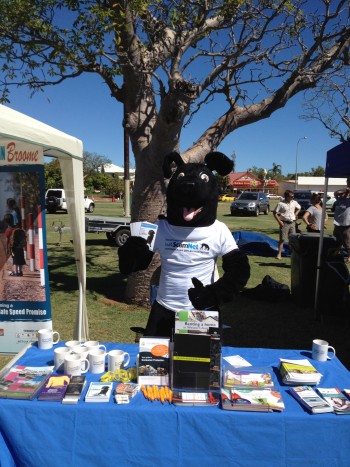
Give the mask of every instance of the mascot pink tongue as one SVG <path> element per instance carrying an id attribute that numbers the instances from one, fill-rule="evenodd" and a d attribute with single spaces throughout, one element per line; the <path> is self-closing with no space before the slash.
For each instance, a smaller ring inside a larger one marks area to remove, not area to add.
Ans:
<path id="1" fill-rule="evenodd" d="M 183 208 L 183 217 L 185 221 L 191 221 L 197 213 L 201 211 L 202 208 L 195 210 L 195 208 Z"/>

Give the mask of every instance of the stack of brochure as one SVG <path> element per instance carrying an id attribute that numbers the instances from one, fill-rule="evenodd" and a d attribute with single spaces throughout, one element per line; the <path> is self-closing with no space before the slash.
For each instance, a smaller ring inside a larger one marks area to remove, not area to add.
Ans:
<path id="1" fill-rule="evenodd" d="M 221 388 L 222 407 L 224 410 L 266 412 L 278 411 L 279 412 L 284 410 L 285 406 L 282 399 L 282 396 L 278 389 L 274 388 L 228 388 Z"/>
<path id="2" fill-rule="evenodd" d="M 283 383 L 287 385 L 311 385 L 309 386 L 317 385 L 320 381 L 322 374 L 317 371 L 308 359 L 288 360 L 290 359 L 280 359 L 280 368 L 279 368 Z"/>
<path id="3" fill-rule="evenodd" d="M 319 395 L 316 392 L 313 388 L 309 386 L 304 385 L 302 386 L 297 386 L 289 389 L 290 394 L 309 412 L 313 414 L 321 413 L 334 412 L 333 407 L 329 404 Z"/>
<path id="4" fill-rule="evenodd" d="M 328 404 L 332 406 L 335 413 L 338 414 L 350 414 L 350 401 L 340 389 L 336 387 L 330 388 L 317 388 L 317 391 L 320 395 Z"/>
<path id="5" fill-rule="evenodd" d="M 251 366 L 249 367 L 234 368 L 225 365 L 223 375 L 223 386 L 221 390 L 222 407 L 224 410 L 241 411 L 257 411 L 262 412 L 283 411 L 285 407 L 277 383 L 273 374 L 272 368 L 268 367 L 261 368 Z"/>

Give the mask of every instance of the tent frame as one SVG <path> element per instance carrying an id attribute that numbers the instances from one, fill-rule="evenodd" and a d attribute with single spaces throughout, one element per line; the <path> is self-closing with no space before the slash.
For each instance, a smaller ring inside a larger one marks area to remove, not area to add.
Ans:
<path id="1" fill-rule="evenodd" d="M 327 152 L 325 175 L 325 182 L 323 198 L 322 214 L 320 236 L 317 261 L 316 283 L 314 307 L 315 312 L 315 316 L 317 316 L 319 301 L 319 291 L 322 253 L 324 240 L 324 225 L 326 214 L 326 206 L 329 178 L 342 178 L 350 176 L 350 141 L 347 141 L 336 146 Z"/>
<path id="2" fill-rule="evenodd" d="M 63 184 L 66 194 L 68 213 L 70 221 L 77 272 L 79 295 L 75 324 L 73 332 L 73 339 L 84 341 L 89 339 L 89 335 L 86 301 L 86 271 L 84 190 L 83 171 L 83 145 L 80 140 L 6 106 L 0 104 L 0 137 L 6 139 L 32 144 L 42 147 L 44 156 L 58 158 L 62 173 Z"/>

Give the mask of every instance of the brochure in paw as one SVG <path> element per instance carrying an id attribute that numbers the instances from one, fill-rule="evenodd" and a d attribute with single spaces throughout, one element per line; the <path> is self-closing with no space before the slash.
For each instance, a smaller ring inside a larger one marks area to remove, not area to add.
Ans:
<path id="1" fill-rule="evenodd" d="M 144 221 L 142 222 L 134 222 L 130 224 L 130 229 L 132 237 L 133 236 L 138 236 L 144 238 L 151 251 L 153 251 L 154 244 L 158 227 L 156 224 L 149 223 L 149 222 Z"/>

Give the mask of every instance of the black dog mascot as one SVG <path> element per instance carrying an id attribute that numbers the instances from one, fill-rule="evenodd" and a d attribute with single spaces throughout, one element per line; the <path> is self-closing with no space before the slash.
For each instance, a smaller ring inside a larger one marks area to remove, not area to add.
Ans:
<path id="1" fill-rule="evenodd" d="M 173 152 L 165 157 L 163 167 L 164 177 L 170 179 L 167 190 L 167 217 L 157 221 L 158 228 L 153 249 L 161 254 L 161 273 L 157 297 L 152 307 L 146 328 L 145 336 L 171 336 L 175 320 L 175 310 L 219 310 L 220 304 L 230 301 L 243 289 L 250 276 L 250 268 L 246 255 L 239 250 L 231 233 L 226 225 L 216 219 L 218 198 L 218 189 L 213 170 L 223 176 L 232 171 L 233 163 L 224 154 L 217 152 L 209 153 L 205 158 L 205 163 L 185 163 L 177 152 Z M 145 239 L 138 237 L 130 237 L 124 245 L 118 249 L 120 270 L 124 275 L 148 268 L 154 253 L 150 250 Z M 215 261 L 222 255 L 223 276 L 214 282 Z M 171 167 L 174 162 L 177 168 L 173 174 Z"/>

